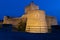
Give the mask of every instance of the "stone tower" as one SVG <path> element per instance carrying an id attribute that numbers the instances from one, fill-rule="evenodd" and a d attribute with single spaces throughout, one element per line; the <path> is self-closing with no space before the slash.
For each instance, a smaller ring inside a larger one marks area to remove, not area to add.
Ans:
<path id="1" fill-rule="evenodd" d="M 38 10 L 39 8 L 39 6 L 35 5 L 33 1 L 25 8 L 25 13 L 27 13 L 29 11 L 34 10 Z"/>
<path id="2" fill-rule="evenodd" d="M 47 33 L 48 31 L 46 20 L 45 16 L 45 12 L 43 10 L 39 10 L 39 7 L 32 2 L 31 3 L 31 4 L 25 8 L 25 12 L 27 15 L 27 21 L 26 28 L 26 32 L 37 33 Z"/>

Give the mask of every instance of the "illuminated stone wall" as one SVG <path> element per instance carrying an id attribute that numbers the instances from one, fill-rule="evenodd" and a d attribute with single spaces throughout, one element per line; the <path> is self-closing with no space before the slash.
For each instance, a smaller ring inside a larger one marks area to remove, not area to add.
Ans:
<path id="1" fill-rule="evenodd" d="M 16 27 L 17 27 L 17 26 L 21 19 L 19 18 L 9 18 L 6 16 L 4 16 L 4 19 L 3 24 L 11 24 Z"/>
<path id="2" fill-rule="evenodd" d="M 40 10 L 34 10 L 30 11 L 26 14 L 28 14 L 27 19 L 26 30 L 27 32 L 38 33 L 47 33 L 48 31 L 46 21 L 45 16 L 45 12 Z"/>
<path id="3" fill-rule="evenodd" d="M 46 16 L 46 21 L 49 29 L 51 29 L 51 25 L 58 25 L 56 18 L 51 16 Z"/>

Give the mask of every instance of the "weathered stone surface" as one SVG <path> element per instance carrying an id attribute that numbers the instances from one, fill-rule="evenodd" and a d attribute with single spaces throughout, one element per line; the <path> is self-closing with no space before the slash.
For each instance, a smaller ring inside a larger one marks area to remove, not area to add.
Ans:
<path id="1" fill-rule="evenodd" d="M 51 25 L 58 25 L 56 18 L 51 16 L 46 16 L 46 21 L 49 29 L 51 29 Z"/>
<path id="2" fill-rule="evenodd" d="M 32 10 L 34 11 L 29 11 L 28 14 L 27 19 L 26 30 L 27 32 L 38 33 L 44 33 L 48 32 L 47 27 L 45 16 L 45 12 L 40 10 Z"/>

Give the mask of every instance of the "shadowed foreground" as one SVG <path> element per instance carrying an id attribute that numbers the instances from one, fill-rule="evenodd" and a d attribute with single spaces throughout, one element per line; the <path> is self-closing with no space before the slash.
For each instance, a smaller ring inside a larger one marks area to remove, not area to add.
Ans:
<path id="1" fill-rule="evenodd" d="M 6 25 L 4 28 L 3 26 L 0 30 L 0 40 L 60 40 L 60 26 L 58 29 L 57 25 L 56 27 L 52 26 L 53 31 L 50 33 L 46 33 L 42 34 L 44 33 L 38 33 L 40 34 L 36 33 L 38 34 L 24 32 L 18 32 L 20 31 L 14 32 L 12 31 L 12 27 L 10 26 L 7 27 Z M 55 28 L 57 27 L 57 29 Z M 15 28 L 14 29 L 15 31 Z"/>
<path id="2" fill-rule="evenodd" d="M 58 33 L 52 33 L 40 34 L 33 34 L 22 32 L 0 32 L 0 40 L 60 40 L 60 34 Z"/>

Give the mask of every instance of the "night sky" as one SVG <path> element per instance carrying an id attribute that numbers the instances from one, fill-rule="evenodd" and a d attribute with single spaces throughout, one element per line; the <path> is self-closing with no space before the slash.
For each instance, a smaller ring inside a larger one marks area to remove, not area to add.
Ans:
<path id="1" fill-rule="evenodd" d="M 2 20 L 4 16 L 19 17 L 22 16 L 24 13 L 24 8 L 28 5 L 29 5 L 31 1 L 35 1 L 33 2 L 40 7 L 40 10 L 45 10 L 46 14 L 47 15 L 56 17 L 59 24 L 60 24 L 60 17 L 59 19 L 60 15 L 60 0 L 0 0 L 0 20 Z"/>

